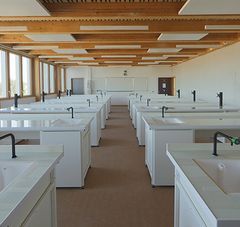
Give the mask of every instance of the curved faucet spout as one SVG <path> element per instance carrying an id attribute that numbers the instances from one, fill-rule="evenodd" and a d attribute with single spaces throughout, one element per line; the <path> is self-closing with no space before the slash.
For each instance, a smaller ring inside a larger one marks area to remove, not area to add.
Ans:
<path id="1" fill-rule="evenodd" d="M 71 110 L 71 117 L 73 120 L 74 116 L 74 113 L 73 115 L 74 111 L 73 107 L 70 107 L 66 109 L 69 111 Z"/>
<path id="2" fill-rule="evenodd" d="M 162 118 L 164 118 L 166 110 L 168 110 L 168 107 L 164 106 L 162 106 Z"/>
<path id="3" fill-rule="evenodd" d="M 7 133 L 9 134 L 6 134 L 0 137 L 0 140 L 4 139 L 8 137 L 11 137 L 12 147 L 12 158 L 16 158 L 17 156 L 16 157 L 15 146 L 15 136 L 11 133 Z"/>

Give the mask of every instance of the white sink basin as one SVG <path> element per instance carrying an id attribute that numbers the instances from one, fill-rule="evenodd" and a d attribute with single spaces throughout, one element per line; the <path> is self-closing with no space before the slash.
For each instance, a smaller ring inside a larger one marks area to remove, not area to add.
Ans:
<path id="1" fill-rule="evenodd" d="M 203 159 L 197 159 L 199 160 L 194 160 L 199 166 L 215 183 L 219 188 L 227 194 L 238 193 L 240 193 L 240 160 L 231 160 L 227 159 L 223 160 Z"/>
<path id="2" fill-rule="evenodd" d="M 180 124 L 185 123 L 183 121 L 177 118 L 163 118 L 165 119 L 161 119 L 165 122 L 163 123 L 170 124 Z"/>
<path id="3" fill-rule="evenodd" d="M 82 124 L 82 120 L 80 119 L 57 119 L 56 121 L 55 119 L 52 123 L 53 126 L 74 126 Z"/>
<path id="4" fill-rule="evenodd" d="M 20 161 L 22 162 L 16 161 L 0 161 L 0 192 L 10 183 L 17 177 L 19 176 L 27 170 L 32 167 L 34 163 L 32 162 L 28 162 Z"/>

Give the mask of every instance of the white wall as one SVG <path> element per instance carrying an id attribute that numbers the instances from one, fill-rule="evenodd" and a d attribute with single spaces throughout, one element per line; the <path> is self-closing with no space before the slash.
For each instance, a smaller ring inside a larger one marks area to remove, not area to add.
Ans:
<path id="1" fill-rule="evenodd" d="M 197 90 L 197 97 L 211 102 L 218 103 L 218 99 L 216 97 L 216 93 L 220 91 L 224 92 L 224 104 L 235 105 L 240 106 L 240 43 L 237 43 L 230 46 L 221 49 L 200 57 L 194 59 L 185 63 L 180 64 L 174 67 L 173 68 L 173 73 L 176 77 L 176 89 L 181 89 L 181 93 L 185 96 L 191 97 L 191 90 Z"/>
<path id="2" fill-rule="evenodd" d="M 97 89 L 105 90 L 105 78 L 110 77 L 124 77 L 124 70 L 127 70 L 127 77 L 135 77 L 140 78 L 138 77 L 146 78 L 147 82 L 147 92 L 153 92 L 151 91 L 157 92 L 158 86 L 158 77 L 172 77 L 172 68 L 168 66 L 148 66 L 144 67 L 139 67 L 71 67 L 67 69 L 67 89 L 71 89 L 71 78 L 85 78 L 85 92 L 86 94 L 90 92 L 86 82 L 91 79 L 91 85 L 93 94 Z"/>
<path id="3" fill-rule="evenodd" d="M 68 67 L 66 71 L 66 89 L 71 89 L 71 79 L 74 78 L 84 78 L 84 93 L 86 94 L 90 94 L 91 92 L 90 87 L 88 85 L 88 81 L 92 80 L 91 79 L 91 71 L 89 67 Z"/>

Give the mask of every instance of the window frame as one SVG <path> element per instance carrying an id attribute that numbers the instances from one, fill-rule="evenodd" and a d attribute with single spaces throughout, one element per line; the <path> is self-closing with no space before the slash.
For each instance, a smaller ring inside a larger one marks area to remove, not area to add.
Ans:
<path id="1" fill-rule="evenodd" d="M 40 78 L 39 76 L 40 84 L 41 84 L 39 90 L 40 88 L 40 93 L 44 92 L 43 91 L 48 94 L 56 94 L 56 81 L 55 77 L 56 71 L 55 65 L 45 61 L 39 61 L 39 68 L 40 74 L 39 72 Z M 50 66 L 54 67 L 53 68 L 53 78 L 54 84 L 53 88 L 54 88 L 53 92 L 51 92 L 50 81 L 51 77 L 50 79 Z M 49 66 L 47 68 L 48 74 L 47 78 L 44 78 L 44 65 L 45 65 Z M 48 92 L 44 91 L 44 85 L 45 79 L 47 79 L 47 87 Z"/>
<path id="2" fill-rule="evenodd" d="M 5 52 L 5 56 L 6 58 L 5 62 L 6 78 L 6 96 L 4 97 L 0 97 L 0 100 L 4 100 L 11 99 L 14 97 L 11 95 L 11 91 L 10 73 L 10 54 L 13 54 L 18 56 L 19 58 L 19 65 L 17 68 L 18 72 L 17 73 L 19 84 L 19 94 L 22 98 L 31 97 L 34 95 L 33 92 L 33 80 L 34 82 L 33 75 L 34 70 L 33 63 L 33 58 L 30 56 L 24 55 L 14 51 L 12 51 L 7 48 L 0 48 L 1 51 Z M 26 95 L 23 95 L 23 57 L 28 58 L 30 61 L 29 65 L 30 67 L 29 71 L 30 75 L 30 85 L 29 83 L 30 90 L 30 94 Z"/>

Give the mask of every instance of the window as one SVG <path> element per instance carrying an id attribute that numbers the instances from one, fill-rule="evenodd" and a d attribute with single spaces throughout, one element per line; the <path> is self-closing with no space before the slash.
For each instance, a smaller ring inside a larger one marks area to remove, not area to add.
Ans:
<path id="1" fill-rule="evenodd" d="M 52 65 L 50 65 L 50 76 L 49 74 L 50 78 L 50 93 L 54 93 L 55 91 L 55 87 L 54 72 L 54 66 Z"/>
<path id="2" fill-rule="evenodd" d="M 44 91 L 43 90 L 43 64 L 41 61 L 39 65 L 40 79 L 39 77 L 40 81 L 40 92 Z"/>
<path id="3" fill-rule="evenodd" d="M 45 63 L 43 63 L 43 90 L 45 93 L 49 93 L 49 65 Z"/>
<path id="4" fill-rule="evenodd" d="M 61 68 L 61 91 L 64 92 L 65 90 L 65 73 L 63 68 Z"/>
<path id="5" fill-rule="evenodd" d="M 7 82 L 6 65 L 6 52 L 0 50 L 0 98 L 4 98 L 7 97 Z"/>
<path id="6" fill-rule="evenodd" d="M 31 59 L 26 57 L 22 57 L 22 75 L 23 91 L 23 96 L 30 95 L 31 95 Z"/>
<path id="7" fill-rule="evenodd" d="M 10 93 L 12 98 L 14 95 L 15 94 L 20 94 L 20 59 L 19 55 L 18 55 L 11 53 L 9 55 L 9 62 L 10 80 Z"/>

